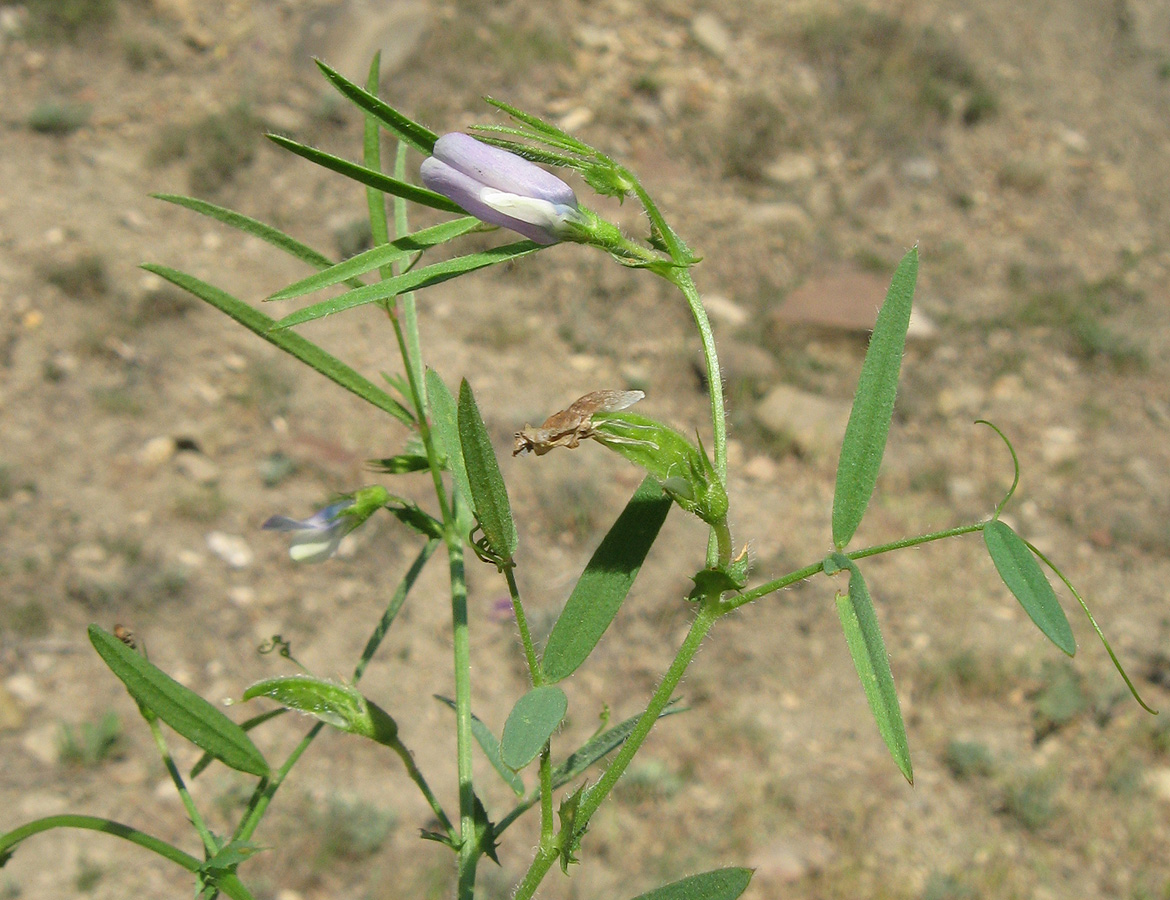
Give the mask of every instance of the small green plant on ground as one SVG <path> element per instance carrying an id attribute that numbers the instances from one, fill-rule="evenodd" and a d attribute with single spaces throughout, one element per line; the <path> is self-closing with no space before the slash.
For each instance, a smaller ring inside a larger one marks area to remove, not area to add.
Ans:
<path id="1" fill-rule="evenodd" d="M 58 758 L 62 765 L 91 768 L 119 755 L 123 740 L 122 724 L 115 712 L 109 710 L 96 722 L 83 722 L 75 726 L 63 722 L 58 733 Z"/>

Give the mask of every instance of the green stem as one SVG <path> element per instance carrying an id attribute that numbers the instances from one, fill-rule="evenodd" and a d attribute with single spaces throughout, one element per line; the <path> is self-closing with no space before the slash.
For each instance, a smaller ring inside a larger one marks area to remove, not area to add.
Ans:
<path id="1" fill-rule="evenodd" d="M 143 714 L 149 727 L 158 750 L 166 768 L 179 794 L 190 820 L 200 837 L 208 857 L 214 854 L 220 848 L 199 813 L 180 773 L 175 764 L 167 746 L 156 717 L 152 714 Z"/>
<path id="2" fill-rule="evenodd" d="M 554 834 L 553 811 L 552 807 L 553 795 L 551 760 L 551 741 L 545 743 L 541 752 L 539 768 L 541 804 L 541 827 L 540 848 L 544 851 L 554 849 L 553 840 Z"/>
<path id="3" fill-rule="evenodd" d="M 361 679 L 367 666 L 373 657 L 405 601 L 407 595 L 440 543 L 439 539 L 432 539 L 426 543 L 399 584 L 385 611 L 372 632 L 353 672 L 352 682 L 355 686 Z"/>
<path id="4" fill-rule="evenodd" d="M 723 610 L 715 601 L 707 600 L 702 603 L 677 654 L 652 697 L 647 707 L 617 755 L 607 767 L 596 785 L 585 793 L 577 813 L 575 834 L 583 833 L 591 817 L 611 791 L 649 734 L 695 655 L 702 641 Z M 512 900 L 529 900 L 559 855 L 555 848 L 546 848 L 542 845 Z"/>
<path id="5" fill-rule="evenodd" d="M 514 611 L 530 675 L 530 680 L 533 687 L 539 687 L 544 680 L 536 654 L 534 645 L 520 598 L 512 566 L 506 566 L 503 570 L 506 578 Z"/>
<path id="6" fill-rule="evenodd" d="M 685 297 L 690 308 L 702 342 L 710 398 L 714 445 L 714 466 L 720 479 L 726 483 L 727 467 L 726 417 L 721 374 L 711 325 L 703 304 L 689 272 L 686 268 L 671 269 L 669 280 L 678 287 Z"/>
<path id="7" fill-rule="evenodd" d="M 467 592 L 463 559 L 463 544 L 452 526 L 447 528 L 447 541 L 451 583 L 454 671 L 457 732 L 457 767 L 459 784 L 460 826 L 458 900 L 472 900 L 479 849 L 475 836 L 474 807 L 475 799 L 472 768 L 472 749 L 470 667 L 470 644 L 467 605 Z"/>
<path id="8" fill-rule="evenodd" d="M 233 840 L 249 841 L 258 826 L 275 794 L 292 768 L 325 726 L 323 722 L 317 722 L 305 735 L 274 775 L 269 778 L 262 778 L 258 784 L 248 807 L 233 836 Z"/>
<path id="9" fill-rule="evenodd" d="M 425 778 L 415 763 L 413 755 L 400 740 L 396 740 L 389 745 L 400 758 L 407 770 L 408 775 L 419 788 L 450 839 L 454 841 L 458 838 L 457 832 L 438 800 L 431 790 Z"/>
<path id="10" fill-rule="evenodd" d="M 855 560 L 877 555 L 895 550 L 916 546 L 934 541 L 983 530 L 985 523 L 980 522 L 875 546 L 844 554 L 849 558 Z M 823 560 L 735 596 L 724 602 L 723 606 L 728 612 L 769 594 L 815 575 L 823 570 Z"/>
<path id="11" fill-rule="evenodd" d="M 0 836 L 0 860 L 6 859 L 9 851 L 27 838 L 55 828 L 75 828 L 101 832 L 118 837 L 145 848 L 193 873 L 198 872 L 202 864 L 200 860 L 164 841 L 145 833 L 134 827 L 108 819 L 92 816 L 67 814 L 50 816 L 32 821 Z"/>

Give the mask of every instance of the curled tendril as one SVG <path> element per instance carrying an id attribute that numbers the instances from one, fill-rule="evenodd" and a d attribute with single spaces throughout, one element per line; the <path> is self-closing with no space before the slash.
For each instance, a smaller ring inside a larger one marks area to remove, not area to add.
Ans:
<path id="1" fill-rule="evenodd" d="M 1108 654 L 1114 666 L 1124 681 L 1130 692 L 1138 704 L 1147 712 L 1154 715 L 1158 715 L 1158 711 L 1154 709 L 1145 702 L 1139 694 L 1136 687 L 1126 672 L 1117 656 L 1082 596 L 1065 575 L 1051 560 L 1032 543 L 1026 540 L 1025 544 L 1034 555 L 1051 569 L 1056 576 L 1062 581 L 1078 602 Z"/>
<path id="2" fill-rule="evenodd" d="M 1013 495 L 1019 483 L 1020 477 L 1020 469 L 1019 460 L 1013 446 L 1001 429 L 988 420 L 980 419 L 973 424 L 983 424 L 995 431 L 1005 444 L 1011 455 L 1014 471 L 1013 481 L 1005 496 L 995 508 L 992 515 L 992 521 L 997 520 L 1001 512 Z"/>
<path id="3" fill-rule="evenodd" d="M 475 526 L 468 535 L 471 548 L 477 557 L 482 561 L 496 566 L 498 570 L 502 572 L 514 566 L 513 562 L 505 559 L 491 547 L 485 534 L 478 539 L 473 539 L 477 532 L 482 533 L 482 528 L 477 520 Z"/>
<path id="4" fill-rule="evenodd" d="M 308 671 L 291 653 L 291 642 L 287 641 L 279 634 L 275 634 L 267 640 L 257 647 L 257 652 L 264 655 L 276 652 L 283 658 L 287 659 L 304 672 Z"/>

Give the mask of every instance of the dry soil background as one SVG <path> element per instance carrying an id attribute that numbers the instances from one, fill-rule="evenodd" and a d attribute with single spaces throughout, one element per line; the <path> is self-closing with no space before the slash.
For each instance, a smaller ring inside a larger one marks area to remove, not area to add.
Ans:
<path id="1" fill-rule="evenodd" d="M 1009 520 L 1067 567 L 1153 706 L 1170 706 L 1170 634 L 1164 585 L 1170 575 L 1170 295 L 1170 2 L 1149 0 L 690 4 L 676 0 L 568 2 L 310 2 L 306 0 L 36 0 L 0 9 L 0 829 L 65 810 L 115 817 L 190 846 L 185 820 L 131 702 L 87 645 L 85 624 L 130 624 L 162 667 L 212 700 L 237 695 L 253 680 L 287 669 L 254 647 L 277 632 L 318 675 L 344 675 L 417 545 L 403 530 L 379 522 L 357 534 L 342 560 L 296 568 L 278 537 L 257 530 L 270 513 L 306 515 L 334 493 L 370 481 L 363 460 L 400 451 L 405 433 L 215 313 L 135 268 L 148 260 L 191 271 L 253 302 L 306 272 L 292 259 L 147 194 L 189 191 L 275 224 L 335 255 L 362 247 L 363 191 L 264 142 L 271 129 L 356 159 L 362 125 L 308 63 L 315 54 L 359 80 L 374 49 L 384 51 L 384 95 L 440 132 L 489 119 L 485 92 L 555 119 L 637 170 L 702 260 L 694 273 L 718 328 L 733 425 L 732 520 L 762 579 L 808 563 L 826 552 L 835 447 L 864 349 L 864 329 L 899 256 L 916 241 L 922 250 L 918 313 L 884 472 L 860 544 L 986 517 L 1011 479 L 1003 445 L 972 419 L 992 418 L 1019 448 L 1025 476 Z M 688 871 L 735 863 L 758 867 L 749 898 L 1170 898 L 1170 729 L 1130 701 L 1086 622 L 1067 604 L 1082 651 L 1069 664 L 1034 632 L 971 537 L 875 561 L 867 567 L 907 719 L 917 785 L 901 781 L 870 721 L 823 579 L 757 603 L 717 628 L 680 691 L 694 711 L 663 722 L 583 846 L 584 867 L 549 879 L 543 896 L 624 898 Z M 693 430 L 706 415 L 685 308 L 652 280 L 578 247 L 556 247 L 534 259 L 435 288 L 419 297 L 427 358 L 450 382 L 467 375 L 503 452 L 511 432 L 595 388 L 643 388 L 642 412 Z M 278 798 L 245 871 L 260 898 L 449 897 L 452 871 L 445 849 L 416 839 L 427 810 L 391 758 L 355 739 L 323 735 Z M 595 447 L 503 462 L 522 531 L 521 586 L 546 630 L 584 562 L 639 478 L 623 461 Z M 687 627 L 687 577 L 702 561 L 703 534 L 677 510 L 597 658 L 569 682 L 571 720 L 555 746 L 562 754 L 592 732 L 604 703 L 618 719 L 636 713 Z M 443 565 L 424 576 L 363 685 L 393 715 L 444 800 L 455 804 L 450 715 L 430 695 L 451 692 Z M 0 897 L 181 897 L 191 883 L 145 852 L 103 836 L 56 831 L 27 842 L 0 874 Z M 477 564 L 471 567 L 475 710 L 497 731 L 525 681 L 499 577 Z M 395 366 L 388 328 L 367 310 L 326 320 L 306 331 L 370 376 Z M 214 766 L 196 782 L 195 796 L 221 831 L 247 796 L 242 781 Z M 507 835 L 499 867 L 481 867 L 481 895 L 506 897 L 535 839 L 530 823 Z M 304 725 L 284 718 L 258 737 L 276 759 Z M 510 796 L 483 766 L 484 799 L 497 815 Z M 644 227 L 633 210 L 597 202 L 635 234 Z M 114 713 L 121 735 L 107 747 L 99 722 Z M 405 480 L 394 489 L 423 499 L 426 484 Z"/>

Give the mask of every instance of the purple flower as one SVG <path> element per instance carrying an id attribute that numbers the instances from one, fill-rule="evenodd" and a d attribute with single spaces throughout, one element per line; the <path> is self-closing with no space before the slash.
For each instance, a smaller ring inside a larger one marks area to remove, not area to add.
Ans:
<path id="1" fill-rule="evenodd" d="M 341 541 L 358 523 L 348 512 L 354 504 L 354 498 L 347 498 L 330 505 L 304 520 L 297 520 L 284 516 L 273 516 L 262 525 L 263 529 L 293 533 L 289 553 L 294 561 L 314 563 L 324 561 L 335 554 Z"/>
<path id="2" fill-rule="evenodd" d="M 551 173 L 509 151 L 483 143 L 466 134 L 450 132 L 437 140 L 430 157 L 423 162 L 419 173 L 426 187 L 450 199 L 472 215 L 487 223 L 506 227 L 544 246 L 564 238 L 571 224 L 581 220 L 576 197 L 570 186 Z"/>

